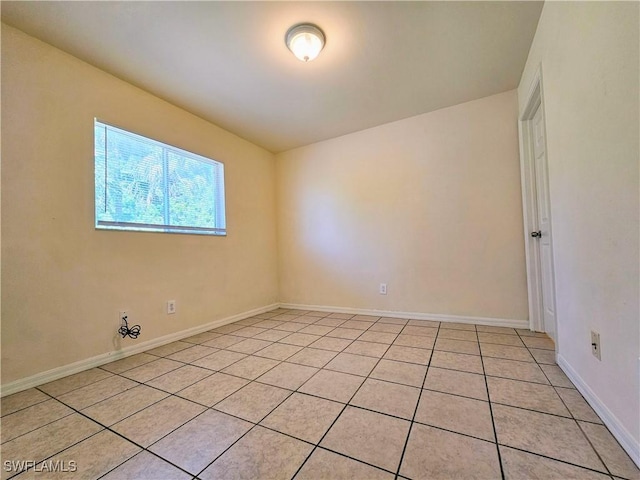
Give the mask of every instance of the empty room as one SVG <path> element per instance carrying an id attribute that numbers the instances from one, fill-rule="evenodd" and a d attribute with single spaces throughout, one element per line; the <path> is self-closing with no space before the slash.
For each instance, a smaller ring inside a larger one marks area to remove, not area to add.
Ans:
<path id="1" fill-rule="evenodd" d="M 11 479 L 329 479 L 541 479 L 640 480 L 640 2 L 484 1 L 347 2 L 1 1 L 1 479 Z"/>

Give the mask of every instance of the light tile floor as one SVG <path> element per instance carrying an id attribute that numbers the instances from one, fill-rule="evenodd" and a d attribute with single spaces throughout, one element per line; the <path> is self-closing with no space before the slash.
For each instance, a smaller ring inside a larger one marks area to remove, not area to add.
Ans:
<path id="1" fill-rule="evenodd" d="M 396 479 L 501 479 L 603 479 L 610 478 L 639 479 L 640 472 L 554 361 L 553 344 L 544 334 L 507 328 L 278 309 L 22 392 L 2 399 L 2 479 L 12 478 L 22 466 L 17 478 L 150 479 Z"/>

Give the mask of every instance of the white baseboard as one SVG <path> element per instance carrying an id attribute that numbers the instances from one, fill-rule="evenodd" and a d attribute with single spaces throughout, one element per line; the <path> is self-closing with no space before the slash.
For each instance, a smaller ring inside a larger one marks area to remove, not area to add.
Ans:
<path id="1" fill-rule="evenodd" d="M 557 354 L 557 362 L 560 367 L 577 388 L 604 423 L 637 466 L 640 468 L 640 444 L 617 418 L 600 399 L 562 355 Z"/>
<path id="2" fill-rule="evenodd" d="M 112 351 L 70 364 L 59 367 L 5 384 L 0 387 L 0 397 L 2 397 L 53 381 L 58 379 L 145 351 L 179 340 L 237 321 L 262 313 L 276 309 L 280 305 L 276 303 L 234 315 L 184 330 L 126 347 L 119 350 Z"/>
<path id="3" fill-rule="evenodd" d="M 59 367 L 5 384 L 0 387 L 0 396 L 5 396 L 40 385 L 92 368 L 139 353 L 230 323 L 278 308 L 324 311 L 342 313 L 393 317 L 400 318 L 448 322 L 467 323 L 518 328 L 529 328 L 528 320 L 503 319 L 495 318 L 462 316 L 408 312 L 375 310 L 344 307 L 276 303 L 270 305 L 244 312 L 195 327 L 177 332 L 99 355 L 70 364 Z"/>
<path id="4" fill-rule="evenodd" d="M 524 319 L 509 319 L 485 317 L 460 316 L 454 315 L 423 313 L 364 309 L 345 307 L 311 305 L 280 303 L 281 308 L 306 310 L 325 311 L 340 313 L 391 317 L 407 319 L 428 320 L 472 324 L 529 329 L 529 321 Z"/>
<path id="5" fill-rule="evenodd" d="M 519 319 L 509 319 L 436 314 L 364 309 L 346 307 L 277 303 L 233 315 L 198 326 L 153 339 L 56 368 L 5 384 L 0 387 L 0 397 L 6 396 L 120 359 L 198 334 L 211 329 L 279 308 L 322 311 L 352 314 L 393 317 L 399 318 L 475 324 L 519 328 L 529 328 L 529 320 Z M 564 358 L 558 353 L 557 363 L 585 398 L 636 464 L 640 467 L 640 445 L 623 425 Z"/>

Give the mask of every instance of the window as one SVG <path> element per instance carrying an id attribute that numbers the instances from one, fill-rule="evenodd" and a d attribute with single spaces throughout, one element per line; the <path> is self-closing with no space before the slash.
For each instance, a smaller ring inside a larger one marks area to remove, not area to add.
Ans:
<path id="1" fill-rule="evenodd" d="M 224 164 L 100 122 L 96 120 L 95 125 L 95 227 L 101 229 L 107 229 L 218 235 L 226 235 L 224 188 Z"/>

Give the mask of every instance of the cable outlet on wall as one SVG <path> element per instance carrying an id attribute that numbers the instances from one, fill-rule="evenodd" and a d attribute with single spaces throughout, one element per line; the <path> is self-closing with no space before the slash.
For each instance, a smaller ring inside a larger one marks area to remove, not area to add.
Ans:
<path id="1" fill-rule="evenodd" d="M 593 356 L 594 356 L 599 360 L 601 360 L 601 351 L 600 336 L 598 332 L 592 331 L 591 332 L 591 349 Z"/>
<path id="2" fill-rule="evenodd" d="M 386 295 L 387 293 L 387 284 L 385 283 L 381 283 L 379 287 L 379 293 L 382 295 Z"/>
<path id="3" fill-rule="evenodd" d="M 176 301 L 174 300 L 170 300 L 168 301 L 167 302 L 167 314 L 175 314 L 176 312 Z"/>

